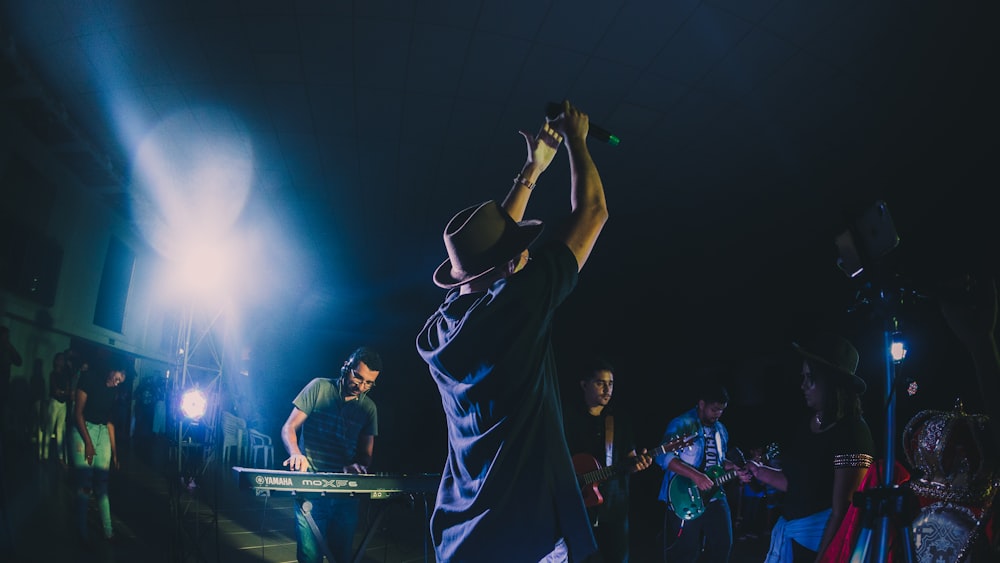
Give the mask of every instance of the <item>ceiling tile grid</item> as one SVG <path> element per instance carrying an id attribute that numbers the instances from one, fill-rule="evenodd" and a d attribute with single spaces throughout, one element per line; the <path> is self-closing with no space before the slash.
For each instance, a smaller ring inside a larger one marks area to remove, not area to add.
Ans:
<path id="1" fill-rule="evenodd" d="M 324 1 L 151 0 L 140 2 L 39 0 L 4 3 L 2 17 L 7 53 L 32 70 L 30 80 L 9 75 L 3 85 L 7 103 L 90 184 L 108 183 L 99 174 L 108 162 L 128 180 L 139 145 L 173 119 L 192 118 L 213 135 L 246 135 L 255 156 L 254 206 L 273 209 L 306 244 L 365 233 L 358 250 L 336 247 L 336 256 L 386 252 L 414 270 L 392 277 L 402 285 L 426 286 L 426 275 L 416 270 L 440 258 L 440 230 L 455 208 L 502 194 L 526 157 L 517 129 L 537 130 L 547 103 L 569 97 L 598 124 L 622 137 L 621 147 L 589 142 L 607 183 L 623 235 L 609 235 L 607 254 L 624 263 L 669 262 L 677 252 L 692 258 L 702 251 L 662 243 L 676 237 L 703 243 L 719 261 L 734 253 L 735 229 L 782 239 L 790 225 L 818 232 L 838 220 L 845 204 L 888 194 L 914 201 L 912 213 L 927 214 L 942 197 L 939 184 L 991 173 L 987 161 L 995 146 L 998 38 L 991 26 L 999 11 L 995 2 L 902 2 L 891 0 L 638 0 L 430 0 Z M 558 156 L 532 203 L 540 214 L 567 210 L 565 156 Z M 653 248 L 635 247 L 632 232 L 647 233 L 642 223 L 654 224 Z M 779 255 L 791 241 L 761 251 Z M 380 228 L 365 228 L 375 212 Z M 166 142 L 184 143 L 187 130 Z M 797 216 L 815 213 L 814 226 Z M 59 134 L 60 116 L 65 116 L 67 131 Z M 388 259 L 372 269 L 392 269 Z"/>

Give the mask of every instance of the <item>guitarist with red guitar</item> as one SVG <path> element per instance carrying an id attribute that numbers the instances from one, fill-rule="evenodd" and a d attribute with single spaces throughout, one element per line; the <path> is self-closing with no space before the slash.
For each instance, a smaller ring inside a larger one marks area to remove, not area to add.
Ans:
<path id="1" fill-rule="evenodd" d="M 705 383 L 699 391 L 697 404 L 690 410 L 672 419 L 665 430 L 665 437 L 695 432 L 696 437 L 690 446 L 679 451 L 657 455 L 655 460 L 665 471 L 659 498 L 667 504 L 664 521 L 664 559 L 673 563 L 692 563 L 696 561 L 726 563 L 729 559 L 733 543 L 731 511 L 724 491 L 712 476 L 738 469 L 737 465 L 727 459 L 729 433 L 720 419 L 729 402 L 729 396 L 725 387 L 716 383 Z M 693 483 L 695 487 L 676 485 L 680 481 Z M 740 480 L 745 478 L 741 471 Z M 678 495 L 677 490 L 686 493 Z"/>
<path id="2" fill-rule="evenodd" d="M 611 401 L 615 384 L 614 368 L 607 361 L 596 359 L 587 364 L 578 383 L 582 392 L 582 400 L 578 398 L 564 405 L 564 429 L 576 472 L 581 482 L 581 488 L 598 546 L 605 562 L 616 563 L 628 561 L 629 547 L 628 523 L 629 501 L 629 479 L 631 475 L 650 467 L 653 458 L 643 450 L 636 452 L 631 421 L 626 409 L 615 409 Z"/>

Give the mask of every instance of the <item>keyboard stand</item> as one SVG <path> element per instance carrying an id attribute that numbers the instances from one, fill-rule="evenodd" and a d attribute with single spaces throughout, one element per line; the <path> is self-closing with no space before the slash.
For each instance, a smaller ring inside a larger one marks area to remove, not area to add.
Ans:
<path id="1" fill-rule="evenodd" d="M 394 503 L 396 503 L 414 510 L 417 497 L 419 497 L 423 506 L 424 514 L 424 526 L 429 525 L 428 505 L 426 493 L 392 493 L 378 497 L 387 501 L 380 504 L 374 519 L 368 527 L 351 563 L 362 563 L 366 552 L 367 546 L 370 541 L 379 530 L 379 525 L 386 513 Z M 425 542 L 424 562 L 428 561 Z M 425 536 L 429 533 L 425 527 L 423 532 Z"/>
<path id="2" fill-rule="evenodd" d="M 337 563 L 337 560 L 333 556 L 325 539 L 325 536 L 316 523 L 312 515 L 312 502 L 309 500 L 304 500 L 301 505 L 302 511 L 313 533 L 314 537 L 322 548 L 324 554 L 330 563 Z"/>
<path id="3" fill-rule="evenodd" d="M 369 494 L 371 499 L 386 500 L 404 499 L 409 501 L 410 509 L 414 508 L 415 498 L 419 496 L 424 508 L 424 561 L 428 562 L 429 519 L 428 496 L 436 494 L 440 478 L 439 474 L 394 475 L 390 474 L 350 474 L 323 472 L 312 473 L 239 467 L 234 465 L 233 469 L 239 489 L 253 489 L 255 495 L 269 497 L 274 491 L 296 494 L 322 495 L 331 494 Z M 368 544 L 379 528 L 389 503 L 382 504 L 375 517 L 375 521 L 367 526 L 360 547 L 353 552 L 350 562 L 338 562 L 333 559 L 323 533 L 312 515 L 313 503 L 304 501 L 301 507 L 304 516 L 329 563 L 361 563 Z"/>

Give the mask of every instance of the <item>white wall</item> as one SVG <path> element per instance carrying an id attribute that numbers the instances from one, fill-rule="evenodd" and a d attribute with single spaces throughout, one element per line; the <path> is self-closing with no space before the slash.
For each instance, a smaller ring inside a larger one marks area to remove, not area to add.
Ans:
<path id="1" fill-rule="evenodd" d="M 84 186 L 40 143 L 23 128 L 9 104 L 0 104 L 0 179 L 13 158 L 21 158 L 35 168 L 54 189 L 51 200 L 51 211 L 33 225 L 47 236 L 58 242 L 63 252 L 53 306 L 46 307 L 0 287 L 0 323 L 10 327 L 12 343 L 24 358 L 23 366 L 12 368 L 12 378 L 30 378 L 39 359 L 43 376 L 48 377 L 53 354 L 69 347 L 71 337 L 77 337 L 160 363 L 169 360 L 163 332 L 165 307 L 156 301 L 153 290 L 160 259 L 146 247 L 133 226 L 104 203 L 92 187 Z M 123 331 L 118 333 L 93 324 L 95 306 L 109 240 L 113 236 L 119 237 L 137 256 L 127 303 Z M 16 209 L 16 202 L 25 200 L 16 193 L 21 187 L 0 184 L 0 218 L 12 216 L 20 220 L 35 218 L 31 209 Z"/>

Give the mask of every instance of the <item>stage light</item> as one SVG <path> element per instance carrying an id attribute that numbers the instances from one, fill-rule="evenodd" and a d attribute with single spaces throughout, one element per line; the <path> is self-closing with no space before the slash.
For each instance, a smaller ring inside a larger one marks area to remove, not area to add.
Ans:
<path id="1" fill-rule="evenodd" d="M 208 405 L 207 397 L 198 389 L 196 388 L 187 391 L 182 395 L 180 409 L 186 418 L 193 420 L 198 420 L 206 413 Z"/>
<path id="2" fill-rule="evenodd" d="M 907 351 L 905 345 L 902 341 L 898 341 L 894 339 L 891 344 L 890 349 L 890 353 L 892 358 L 895 363 L 899 363 L 905 358 Z"/>

